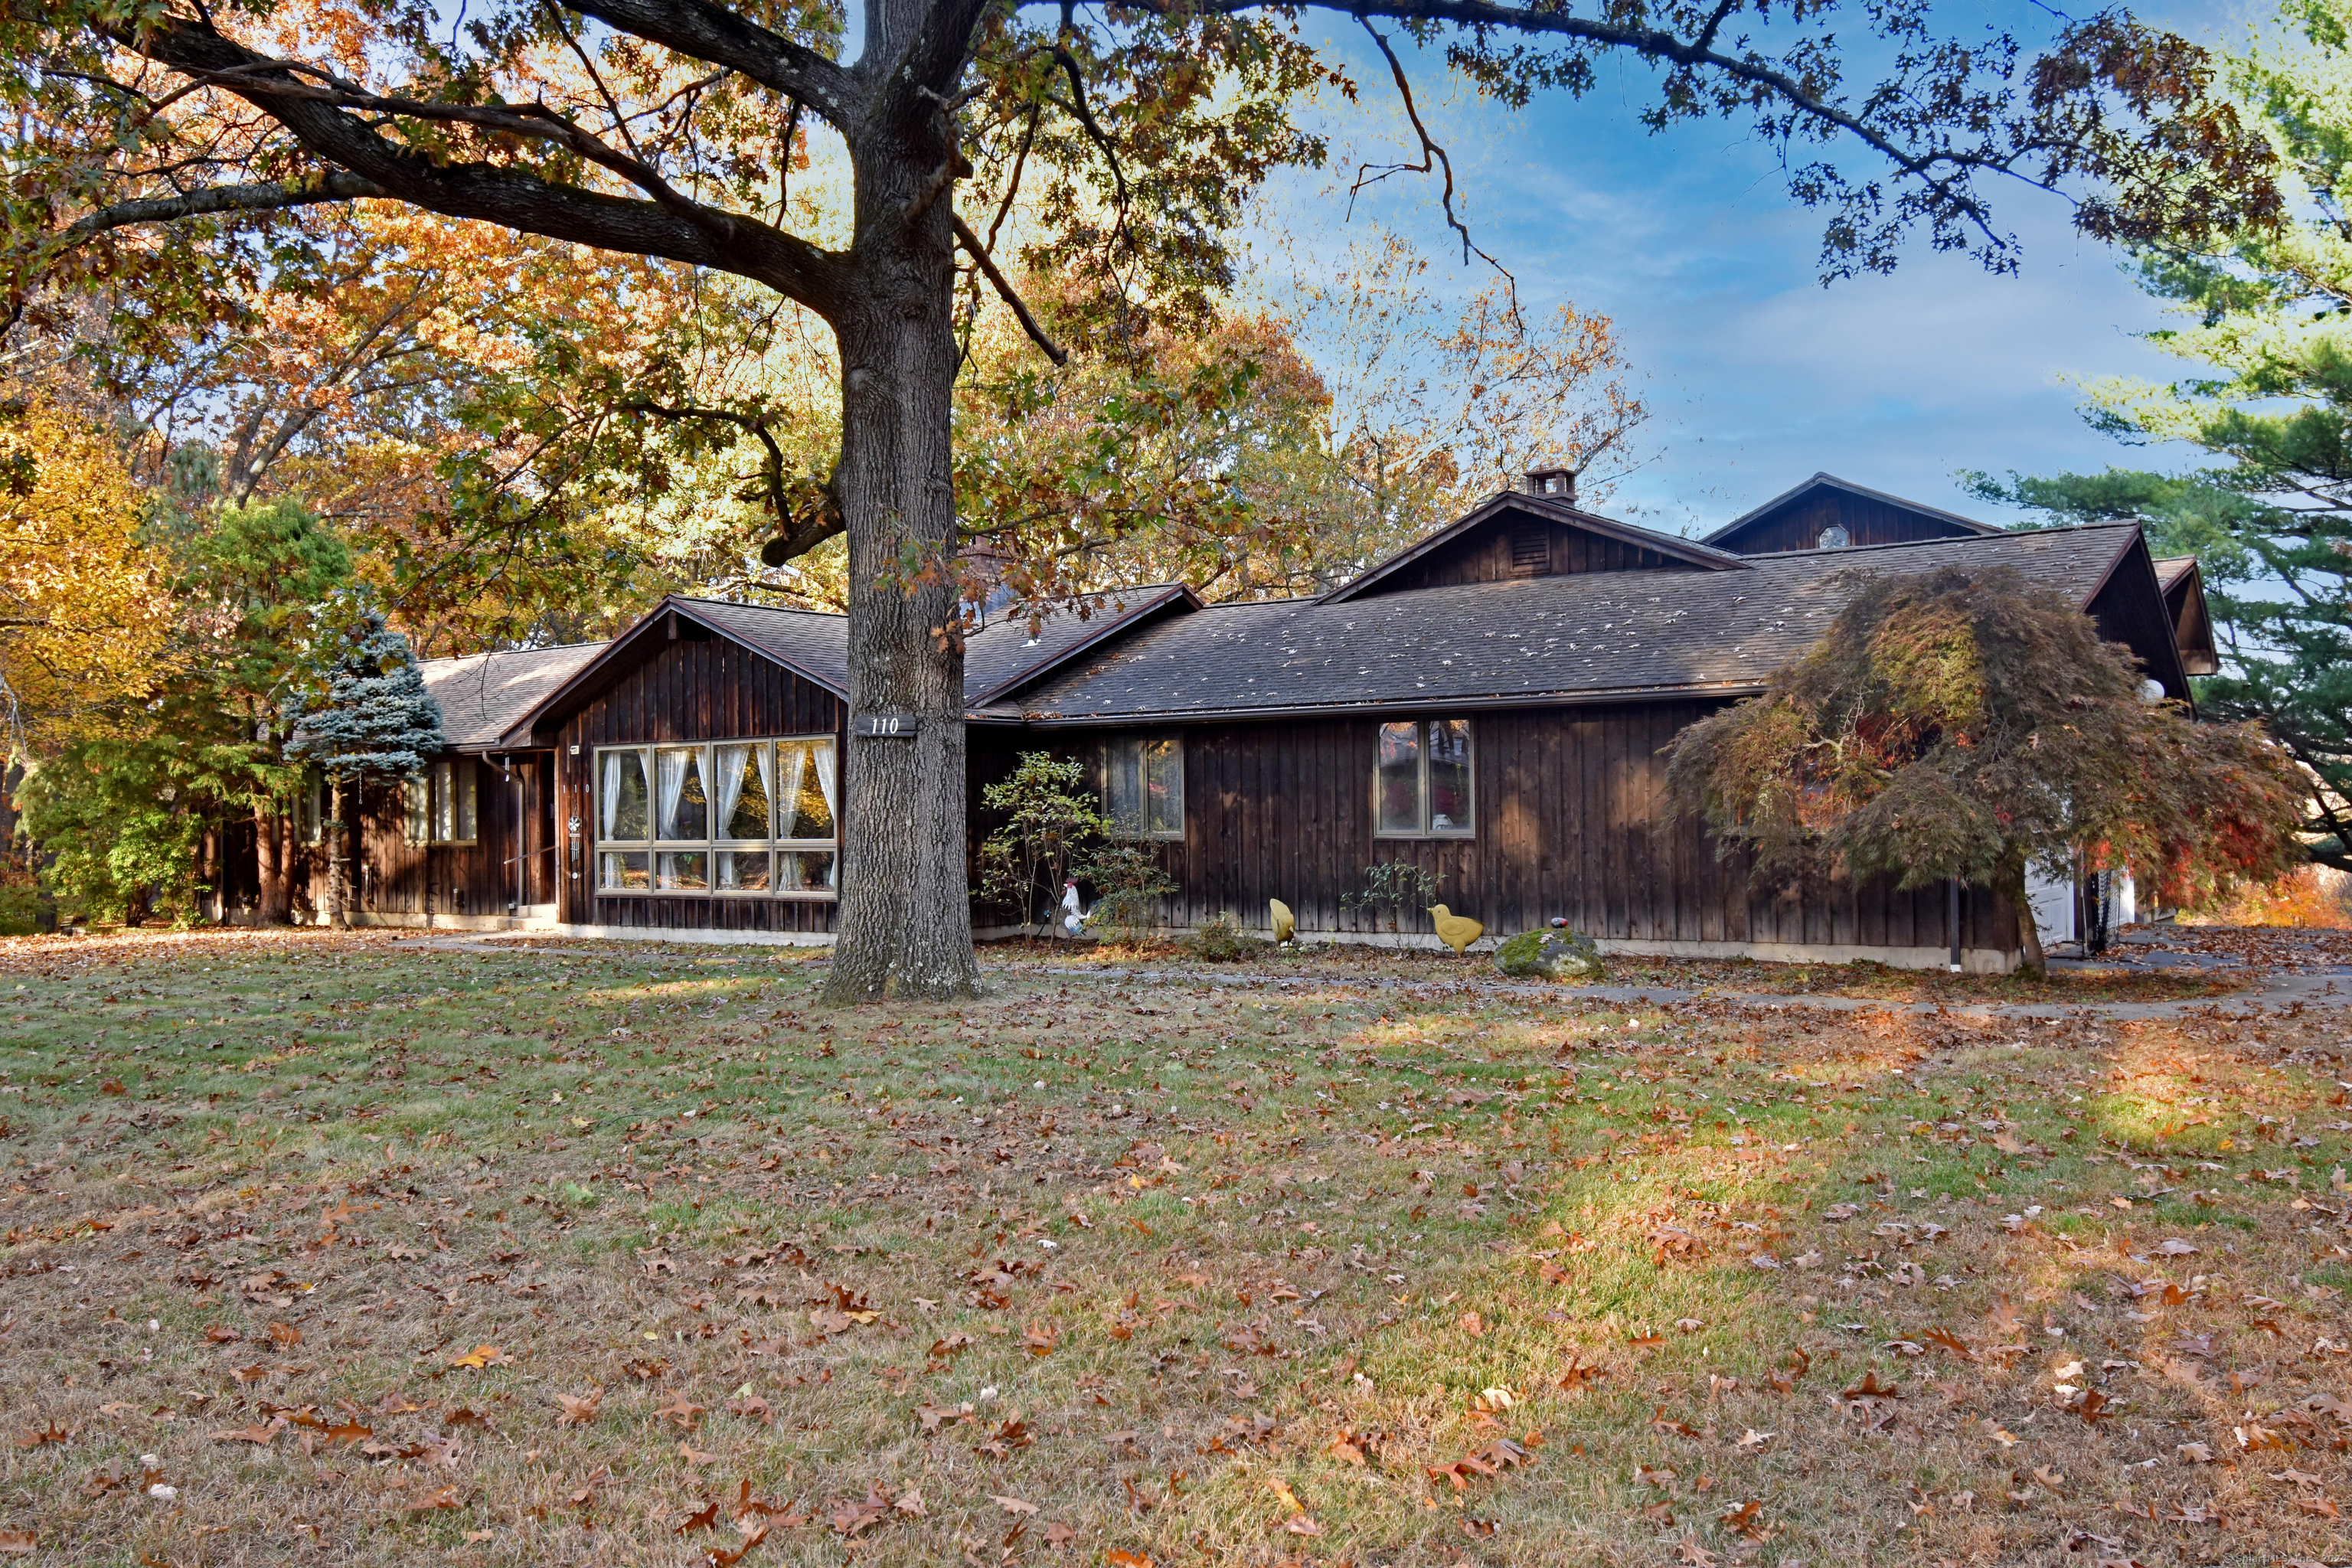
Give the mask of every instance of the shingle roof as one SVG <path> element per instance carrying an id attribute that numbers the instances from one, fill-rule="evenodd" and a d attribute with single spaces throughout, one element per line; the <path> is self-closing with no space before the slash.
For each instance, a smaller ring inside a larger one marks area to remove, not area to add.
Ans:
<path id="1" fill-rule="evenodd" d="M 1679 690 L 1750 689 L 1816 640 L 1847 596 L 1846 574 L 1916 573 L 1958 561 L 1981 567 L 2003 565 L 2085 605 L 2137 533 L 2133 524 L 2116 524 L 1751 558 L 1749 572 L 1590 573 L 1430 588 L 1330 605 L 1304 600 L 1213 606 L 1151 626 L 1070 665 L 990 717 L 1075 721 L 1570 699 Z"/>
<path id="2" fill-rule="evenodd" d="M 967 700 L 978 706 L 1023 683 L 1034 671 L 1045 669 L 1085 644 L 1117 635 L 1120 628 L 1180 601 L 1198 609 L 1200 602 L 1184 584 L 1153 584 L 1088 596 L 1082 601 L 1083 617 L 1076 609 L 1057 608 L 1041 618 L 1033 633 L 1028 616 L 1018 614 L 982 626 L 967 638 L 965 681 Z"/>
<path id="3" fill-rule="evenodd" d="M 2168 593 L 2181 578 L 2199 566 L 2198 558 L 2192 556 L 2156 558 L 2153 562 L 2161 591 Z"/>
<path id="4" fill-rule="evenodd" d="M 1200 603 L 1183 584 L 1155 584 L 1086 596 L 1077 608 L 1055 608 L 1042 617 L 1033 637 L 1028 617 L 1017 615 L 986 624 L 971 635 L 967 644 L 965 687 L 969 702 L 983 703 L 1089 643 L 1115 634 L 1121 627 L 1181 600 L 1196 608 Z M 834 614 L 722 601 L 680 598 L 676 603 L 730 636 L 767 653 L 845 698 L 848 688 L 845 617 Z"/>
<path id="5" fill-rule="evenodd" d="M 703 620 L 748 645 L 765 653 L 845 699 L 848 692 L 846 618 L 837 614 L 679 596 L 675 602 Z"/>
<path id="6" fill-rule="evenodd" d="M 442 706 L 444 732 L 454 749 L 493 745 L 514 721 L 600 652 L 607 645 L 597 641 L 541 649 L 515 650 L 420 662 L 419 668 L 427 688 Z"/>

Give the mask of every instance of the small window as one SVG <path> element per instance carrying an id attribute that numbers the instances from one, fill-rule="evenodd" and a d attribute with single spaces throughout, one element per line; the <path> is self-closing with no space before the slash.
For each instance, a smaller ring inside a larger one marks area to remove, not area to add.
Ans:
<path id="1" fill-rule="evenodd" d="M 299 842 L 310 844 L 322 843 L 324 837 L 324 825 L 331 812 L 330 783 L 320 772 L 314 768 L 306 770 L 295 804 L 296 828 Z"/>
<path id="2" fill-rule="evenodd" d="M 1376 834 L 1385 837 L 1470 837 L 1475 831 L 1473 758 L 1469 721 L 1463 718 L 1394 722 L 1380 726 L 1374 778 Z"/>
<path id="3" fill-rule="evenodd" d="M 1823 550 L 1844 549 L 1852 542 L 1850 533 L 1843 525 L 1833 523 L 1822 530 L 1817 537 L 1817 548 Z"/>
<path id="4" fill-rule="evenodd" d="M 429 773 L 420 773 L 403 780 L 404 833 L 406 841 L 413 846 L 430 843 L 432 831 L 432 781 Z"/>
<path id="5" fill-rule="evenodd" d="M 425 773 L 403 780 L 404 834 L 409 844 L 471 844 L 478 840 L 478 767 L 471 757 L 436 760 Z"/>
<path id="6" fill-rule="evenodd" d="M 1116 739 L 1106 743 L 1104 789 L 1106 814 L 1118 837 L 1181 842 L 1184 837 L 1182 747 L 1179 738 L 1137 738 Z"/>

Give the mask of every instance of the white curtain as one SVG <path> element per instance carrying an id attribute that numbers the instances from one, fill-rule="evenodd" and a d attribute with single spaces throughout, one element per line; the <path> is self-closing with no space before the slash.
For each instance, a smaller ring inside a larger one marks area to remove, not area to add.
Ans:
<path id="1" fill-rule="evenodd" d="M 602 837 L 614 837 L 622 784 L 623 753 L 609 751 L 603 755 L 604 773 L 602 808 Z"/>
<path id="2" fill-rule="evenodd" d="M 782 789 L 775 795 L 779 837 L 799 837 L 799 798 L 808 760 L 809 746 L 804 742 L 779 742 L 777 747 Z"/>
<path id="3" fill-rule="evenodd" d="M 747 754 L 752 748 L 739 746 L 724 746 L 716 751 L 719 791 L 715 803 L 714 837 L 733 837 L 733 819 L 750 760 Z"/>
<path id="4" fill-rule="evenodd" d="M 774 785 L 773 745 L 762 743 L 756 748 L 755 753 L 761 781 L 763 793 L 769 804 L 770 822 L 769 833 L 772 836 L 778 829 L 779 799 Z"/>
<path id="5" fill-rule="evenodd" d="M 659 796 L 658 836 L 666 839 L 677 838 L 677 817 L 688 768 L 696 753 L 688 749 L 667 749 L 656 752 L 656 770 Z"/>
<path id="6" fill-rule="evenodd" d="M 835 802 L 835 763 L 834 742 L 829 740 L 814 742 L 811 747 L 819 786 L 824 800 L 832 826 L 831 837 L 837 837 L 839 833 L 838 813 Z"/>

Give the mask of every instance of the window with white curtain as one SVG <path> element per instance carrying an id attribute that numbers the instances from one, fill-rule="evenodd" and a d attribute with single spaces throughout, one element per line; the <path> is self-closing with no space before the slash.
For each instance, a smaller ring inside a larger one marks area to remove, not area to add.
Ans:
<path id="1" fill-rule="evenodd" d="M 748 740 L 694 745 L 600 748 L 594 760 L 597 887 L 602 892 L 830 898 L 837 892 L 838 859 L 836 752 L 833 736 Z"/>

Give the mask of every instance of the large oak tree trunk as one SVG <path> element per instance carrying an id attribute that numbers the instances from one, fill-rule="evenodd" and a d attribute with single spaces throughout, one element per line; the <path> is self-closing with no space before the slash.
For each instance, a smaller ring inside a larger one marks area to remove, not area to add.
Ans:
<path id="1" fill-rule="evenodd" d="M 848 670 L 853 714 L 911 714 L 919 723 L 914 738 L 850 739 L 845 775 L 840 919 L 827 996 L 833 1002 L 974 995 L 980 984 L 971 941 L 966 848 L 963 666 L 952 565 L 958 543 L 951 474 L 950 406 L 958 354 L 952 327 L 951 191 L 943 191 L 910 222 L 929 173 L 950 154 L 934 122 L 880 132 L 898 144 L 857 160 L 858 287 L 835 323 L 843 373 L 844 440 L 836 484 L 846 523 L 850 564 Z"/>

